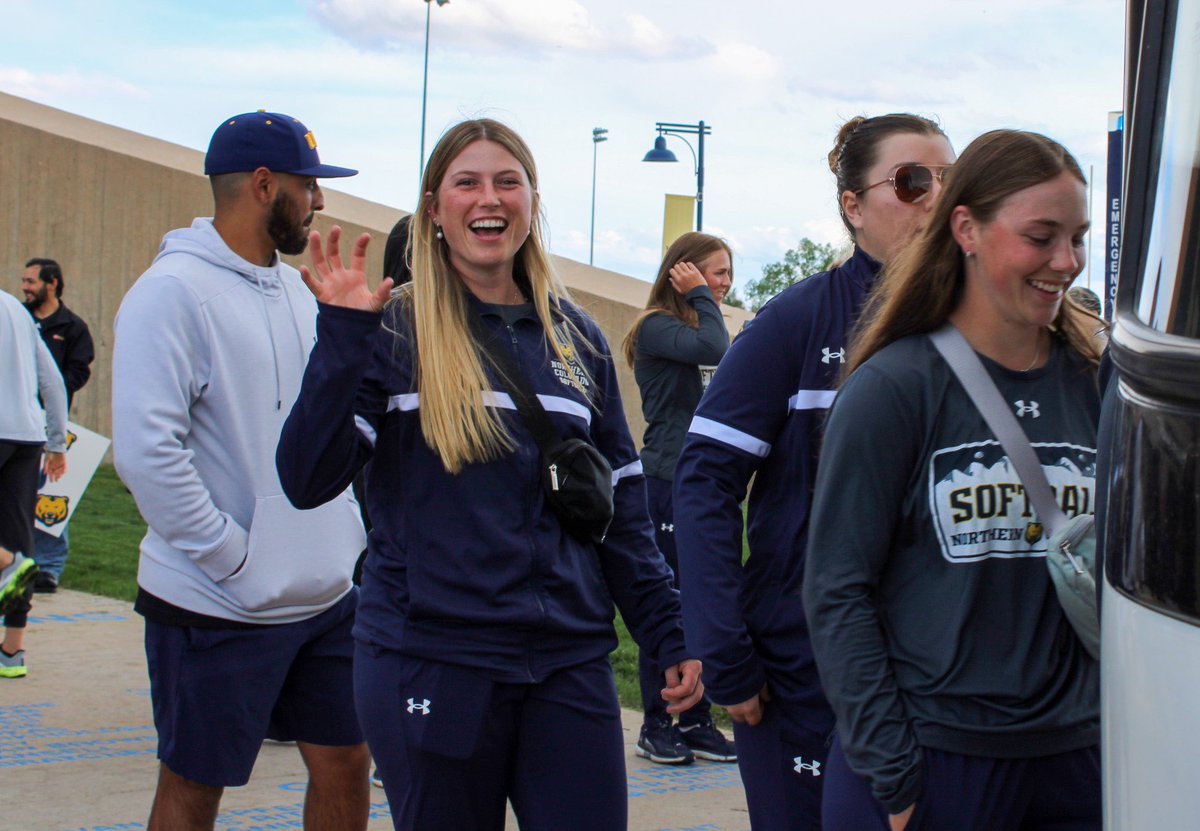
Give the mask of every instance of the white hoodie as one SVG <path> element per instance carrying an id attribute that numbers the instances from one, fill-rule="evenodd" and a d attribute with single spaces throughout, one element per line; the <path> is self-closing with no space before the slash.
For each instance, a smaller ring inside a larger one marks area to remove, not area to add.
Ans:
<path id="1" fill-rule="evenodd" d="M 15 297 L 0 290 L 0 418 L 0 441 L 27 444 L 45 444 L 48 451 L 63 452 L 67 450 L 66 438 L 67 404 L 64 381 L 52 356 L 39 334 L 32 317 Z M 39 393 L 46 406 L 44 411 L 38 399 Z"/>
<path id="2" fill-rule="evenodd" d="M 280 431 L 296 397 L 315 336 L 316 303 L 296 271 L 275 258 L 269 267 L 254 266 L 228 248 L 208 218 L 199 218 L 188 228 L 167 233 L 155 261 L 127 293 L 116 316 L 113 367 L 113 448 L 115 465 L 150 527 L 141 545 L 138 583 L 145 591 L 175 606 L 205 615 L 246 622 L 285 623 L 306 619 L 330 607 L 350 589 L 353 566 L 366 541 L 357 506 L 349 490 L 343 496 L 309 512 L 294 509 L 282 492 L 274 459 Z"/>

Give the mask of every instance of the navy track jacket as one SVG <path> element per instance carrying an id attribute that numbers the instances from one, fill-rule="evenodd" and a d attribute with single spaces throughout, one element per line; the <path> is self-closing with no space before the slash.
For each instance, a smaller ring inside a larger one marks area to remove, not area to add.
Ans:
<path id="1" fill-rule="evenodd" d="M 613 467 L 615 515 L 604 544 L 582 543 L 564 531 L 543 497 L 538 449 L 503 387 L 494 381 L 484 400 L 502 410 L 502 419 L 517 449 L 494 461 L 469 465 L 451 476 L 422 436 L 419 420 L 420 395 L 414 380 L 414 337 L 398 302 L 381 315 L 320 305 L 315 345 L 298 399 L 283 429 L 276 459 L 285 492 L 297 507 L 315 506 L 339 494 L 368 460 L 367 502 L 372 523 L 354 636 L 361 643 L 421 658 L 477 668 L 501 683 L 537 683 L 554 671 L 604 656 L 615 647 L 614 600 L 636 641 L 664 667 L 685 659 L 678 593 L 671 587 L 670 573 L 656 547 L 646 505 L 645 482 L 625 418 L 608 347 L 595 322 L 565 302 L 564 310 L 597 351 L 576 345 L 569 357 L 587 368 L 594 394 L 591 402 L 568 382 L 568 369 L 555 360 L 531 305 L 508 324 L 496 310 L 471 298 L 469 314 L 480 314 L 499 345 L 508 345 L 562 438 L 577 437 L 593 442 Z"/>
<path id="2" fill-rule="evenodd" d="M 812 712 L 812 730 L 831 730 L 834 719 L 821 691 L 800 596 L 811 505 L 823 424 L 845 356 L 846 339 L 880 267 L 858 248 L 851 259 L 836 269 L 809 277 L 774 297 L 741 332 L 720 364 L 696 411 L 675 473 L 674 516 L 688 649 L 704 662 L 706 689 L 714 702 L 730 706 L 751 699 L 770 678 L 772 699 Z M 756 479 L 748 507 L 747 532 L 750 557 L 742 564 L 742 501 L 752 477 Z"/>

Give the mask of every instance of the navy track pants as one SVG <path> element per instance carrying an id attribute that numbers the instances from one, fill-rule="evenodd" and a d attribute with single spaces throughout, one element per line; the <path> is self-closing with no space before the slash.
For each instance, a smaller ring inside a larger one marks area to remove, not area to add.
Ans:
<path id="1" fill-rule="evenodd" d="M 747 800 L 752 831 L 819 831 L 821 823 L 823 771 L 828 751 L 828 734 L 808 729 L 805 723 L 806 711 L 797 710 L 777 701 L 770 701 L 765 705 L 762 722 L 752 727 L 736 723 L 733 727 L 738 754 L 738 764 Z"/>
<path id="2" fill-rule="evenodd" d="M 923 748 L 924 789 L 905 831 L 1101 831 L 1102 825 L 1100 750 L 1095 746 L 1045 757 L 1010 759 L 976 757 Z M 835 739 L 828 762 L 824 798 L 824 831 L 888 831 L 886 810 L 871 794 L 869 783 L 849 769 L 839 741 Z"/>
<path id="3" fill-rule="evenodd" d="M 561 670 L 537 684 L 499 684 L 472 669 L 418 659 L 360 644 L 355 655 L 355 692 L 359 718 L 386 791 L 396 831 L 444 831 L 448 829 L 503 831 L 509 799 L 523 831 L 620 831 L 627 827 L 627 793 L 622 724 L 612 671 L 606 657 Z"/>

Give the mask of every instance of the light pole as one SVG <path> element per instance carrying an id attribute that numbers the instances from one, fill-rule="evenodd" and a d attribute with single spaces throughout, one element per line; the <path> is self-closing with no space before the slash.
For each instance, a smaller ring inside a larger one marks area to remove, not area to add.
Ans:
<path id="1" fill-rule="evenodd" d="M 423 178 L 423 169 L 425 158 L 426 110 L 429 49 L 431 4 L 434 0 L 424 0 L 427 6 L 424 52 L 424 63 L 421 120 L 420 152 L 418 185 L 419 189 Z M 438 7 L 448 4 L 451 0 L 436 0 Z"/>
<path id="2" fill-rule="evenodd" d="M 589 245 L 589 265 L 593 264 L 594 258 L 595 201 L 596 195 L 597 149 L 599 143 L 607 140 L 607 129 L 597 127 L 592 130 L 593 150 L 593 171 L 590 240 Z"/>
<path id="3" fill-rule="evenodd" d="M 643 162 L 678 162 L 676 155 L 666 147 L 666 135 L 678 136 L 688 146 L 693 155 L 697 182 L 696 207 L 696 231 L 702 231 L 704 168 L 704 137 L 711 133 L 711 127 L 701 120 L 696 124 L 685 124 L 656 122 L 657 135 L 653 148 L 643 158 Z M 698 135 L 698 149 L 694 149 L 683 135 Z"/>

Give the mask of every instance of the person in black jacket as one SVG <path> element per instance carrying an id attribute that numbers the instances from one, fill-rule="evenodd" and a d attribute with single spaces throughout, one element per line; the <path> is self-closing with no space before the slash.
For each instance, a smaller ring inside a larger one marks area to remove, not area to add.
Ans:
<path id="1" fill-rule="evenodd" d="M 663 258 L 645 310 L 636 319 L 623 343 L 623 355 L 635 374 L 647 423 L 641 457 L 656 541 L 673 573 L 678 571 L 671 494 L 675 467 L 692 415 L 730 340 L 719 307 L 733 279 L 732 252 L 724 240 L 707 234 L 689 231 L 672 243 Z M 636 754 L 659 764 L 687 764 L 697 758 L 730 763 L 737 760 L 735 747 L 713 724 L 708 700 L 703 700 L 682 715 L 676 727 L 659 694 L 662 675 L 649 655 L 639 650 L 639 674 L 644 716 Z"/>
<path id="2" fill-rule="evenodd" d="M 340 261 L 340 229 L 334 228 L 323 250 L 319 234 L 312 235 L 314 268 L 301 272 L 319 302 L 318 333 L 299 396 L 285 423 L 276 457 L 284 492 L 298 508 L 317 506 L 343 488 L 367 462 L 367 510 L 373 522 L 356 618 L 355 693 L 358 712 L 398 829 L 501 831 L 508 801 L 525 831 L 618 831 L 626 826 L 627 796 L 620 712 L 608 654 L 616 645 L 614 601 L 635 639 L 662 666 L 668 711 L 684 711 L 703 696 L 699 664 L 687 655 L 671 574 L 654 543 L 641 467 L 625 419 L 611 356 L 596 323 L 569 301 L 543 245 L 535 166 L 527 145 L 510 128 L 486 118 L 451 127 L 432 153 L 410 230 L 413 280 L 392 297 L 390 277 L 372 291 L 362 270 L 369 236 L 356 240 L 346 269 Z M 571 534 L 545 498 L 542 455 L 488 354 L 505 349 L 541 402 L 560 437 L 590 442 L 612 466 L 613 517 L 602 543 Z"/>
<path id="3" fill-rule="evenodd" d="M 94 359 L 94 344 L 87 324 L 62 302 L 64 279 L 60 265 L 52 259 L 33 258 L 27 261 L 22 283 L 26 307 L 33 317 L 41 335 L 62 375 L 66 386 L 69 411 L 74 394 L 86 384 L 90 377 L 90 366 Z M 56 591 L 69 554 L 68 526 L 64 525 L 58 538 L 36 528 L 34 554 L 39 570 L 34 582 L 34 592 L 51 593 Z"/>
<path id="4" fill-rule="evenodd" d="M 1095 505 L 1098 347 L 1093 317 L 1065 299 L 1068 287 L 1083 268 L 1088 219 L 1085 177 L 1063 146 L 1039 134 L 999 129 L 978 138 L 961 154 L 925 230 L 886 269 L 854 338 L 846 378 L 829 416 L 817 479 L 803 594 L 812 645 L 826 694 L 837 716 L 837 732 L 824 779 L 824 831 L 1006 829 L 1096 831 L 1101 828 L 1099 670 L 1066 618 L 1046 569 L 1046 534 L 1005 451 L 927 334 L 949 321 L 974 349 L 1027 436 L 1065 515 L 1093 512 Z"/>

